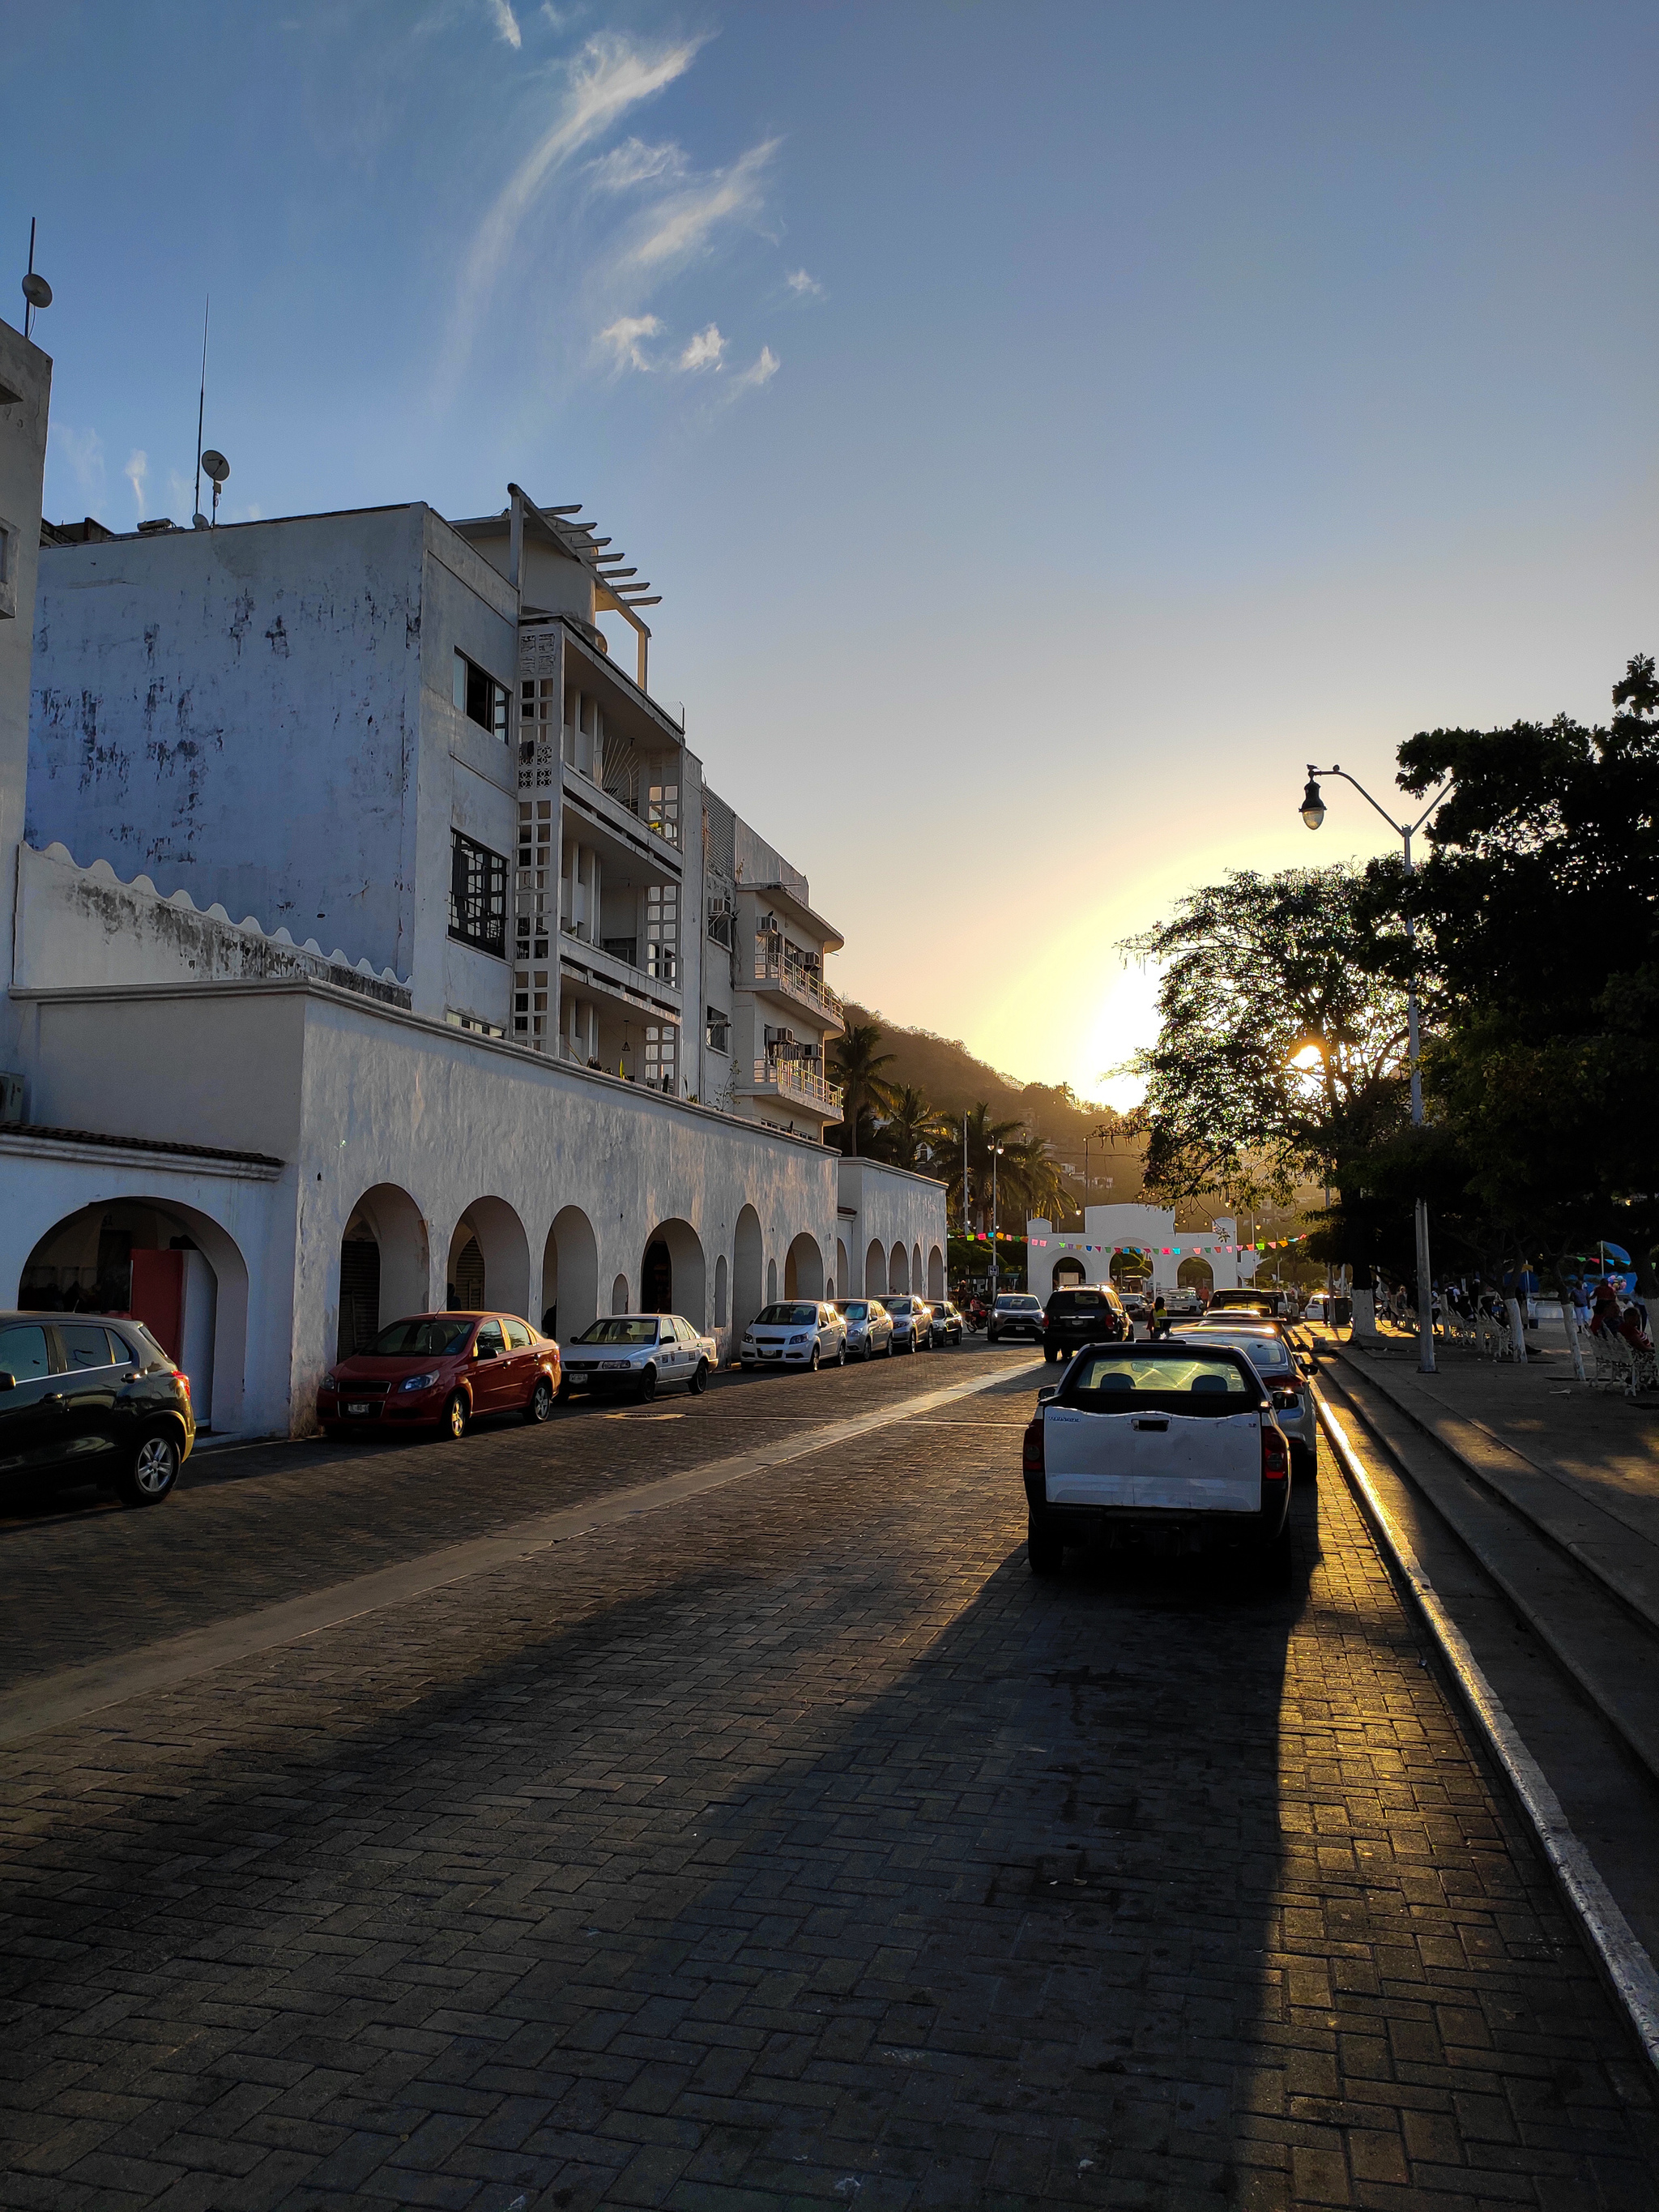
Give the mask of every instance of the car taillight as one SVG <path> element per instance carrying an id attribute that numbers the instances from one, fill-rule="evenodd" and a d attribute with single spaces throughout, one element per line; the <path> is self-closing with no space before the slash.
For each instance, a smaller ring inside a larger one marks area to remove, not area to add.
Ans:
<path id="1" fill-rule="evenodd" d="M 191 1388 L 189 1377 L 184 1371 L 175 1367 L 169 1371 L 173 1378 L 179 1381 L 187 1399 L 191 1396 Z"/>
<path id="2" fill-rule="evenodd" d="M 1283 1434 L 1276 1426 L 1264 1424 L 1261 1433 L 1262 1440 L 1261 1474 L 1263 1481 L 1279 1482 L 1287 1480 L 1289 1474 L 1288 1448 Z"/>
<path id="3" fill-rule="evenodd" d="M 1042 1474 L 1044 1471 L 1043 1419 L 1039 1413 L 1030 1422 L 1024 1431 L 1023 1445 L 1023 1468 L 1025 1473 Z"/>

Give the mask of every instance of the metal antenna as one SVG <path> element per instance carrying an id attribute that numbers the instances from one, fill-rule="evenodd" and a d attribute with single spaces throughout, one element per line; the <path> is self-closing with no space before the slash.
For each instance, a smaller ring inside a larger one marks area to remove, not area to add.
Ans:
<path id="1" fill-rule="evenodd" d="M 204 519 L 201 515 L 200 486 L 202 468 L 202 451 L 204 416 L 205 369 L 207 353 L 209 314 L 210 308 L 210 294 L 204 295 L 204 335 L 200 395 L 198 404 L 198 423 L 193 517 L 198 526 Z"/>
<path id="2" fill-rule="evenodd" d="M 44 277 L 36 275 L 33 266 L 36 227 L 36 219 L 31 218 L 28 268 L 21 286 L 26 301 L 24 337 L 30 337 L 33 312 L 52 305 L 52 288 Z"/>

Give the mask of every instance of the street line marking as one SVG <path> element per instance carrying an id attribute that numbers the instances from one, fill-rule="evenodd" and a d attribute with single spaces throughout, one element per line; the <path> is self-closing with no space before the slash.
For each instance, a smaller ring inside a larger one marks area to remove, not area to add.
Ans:
<path id="1" fill-rule="evenodd" d="M 67 1726 L 144 1695 L 177 1686 L 220 1668 L 300 1640 L 644 1515 L 678 1504 L 742 1479 L 838 1446 L 923 1412 L 1010 1382 L 1034 1370 L 1001 1369 L 763 1447 L 525 1521 L 499 1534 L 433 1552 L 331 1587 L 82 1667 L 46 1675 L 0 1698 L 0 1745 L 19 1742 L 46 1730 Z"/>
<path id="2" fill-rule="evenodd" d="M 1337 1416 L 1320 1390 L 1315 1392 L 1319 1417 L 1363 1508 L 1414 1596 L 1443 1654 L 1535 1832 L 1539 1843 L 1591 1941 L 1600 1964 L 1635 2028 L 1650 2063 L 1659 2068 L 1659 1973 L 1570 1823 L 1553 1788 L 1490 1684 L 1463 1633 L 1449 1616 L 1399 1525 L 1376 1489 Z"/>

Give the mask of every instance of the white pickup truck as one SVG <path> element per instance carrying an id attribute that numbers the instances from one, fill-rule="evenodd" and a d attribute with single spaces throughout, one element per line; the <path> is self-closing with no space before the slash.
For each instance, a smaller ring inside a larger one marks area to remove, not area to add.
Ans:
<path id="1" fill-rule="evenodd" d="M 1060 1571 L 1066 1542 L 1091 1542 L 1171 1553 L 1225 1551 L 1276 1571 L 1288 1563 L 1291 1452 L 1262 1378 L 1242 1350 L 1188 1339 L 1171 1341 L 1096 1346 L 1078 1355 L 1056 1389 L 1039 1392 L 1037 1411 L 1024 1436 L 1023 1463 L 1029 1510 L 1028 1563 L 1037 1575 Z"/>

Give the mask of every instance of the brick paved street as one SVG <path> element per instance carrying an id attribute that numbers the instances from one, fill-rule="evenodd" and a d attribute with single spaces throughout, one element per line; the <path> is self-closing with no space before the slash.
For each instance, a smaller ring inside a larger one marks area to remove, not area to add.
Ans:
<path id="1" fill-rule="evenodd" d="M 1057 1585 L 1028 1576 L 1017 1453 L 1036 1381 L 1026 1368 L 990 1391 L 22 1744 L 4 1754 L 5 1994 L 0 2013 L 4 2204 L 52 2208 L 568 2207 L 1424 2205 L 1651 2206 L 1658 2140 L 1649 2078 L 1516 1817 L 1486 1780 L 1335 1478 L 1299 1501 L 1302 1575 L 1291 1595 L 1264 1596 L 1188 1571 L 1072 1568 Z M 287 1543 L 280 1486 L 313 1484 L 292 1522 L 304 1571 L 333 1573 L 409 1506 L 403 1454 L 198 1492 L 231 1503 L 180 1527 L 194 1582 L 254 1603 L 295 1583 L 264 1552 Z M 608 1426 L 587 1416 L 549 1437 L 508 1431 L 473 1460 L 484 1514 L 510 1519 L 625 1455 L 633 1476 L 741 1446 L 684 1421 Z M 124 1580 L 163 1577 L 153 1516 L 51 1516 L 21 1529 L 32 1571 L 62 1538 L 74 1571 L 35 1573 L 33 1616 L 62 1665 Z M 731 1390 L 703 1401 L 723 1423 L 769 1406 L 793 1393 Z M 122 1637 L 176 1620 L 180 1589 L 123 1614 Z M 807 1412 L 834 1419 L 853 1406 L 835 1376 Z M 916 1361 L 918 1388 L 967 1371 Z"/>

